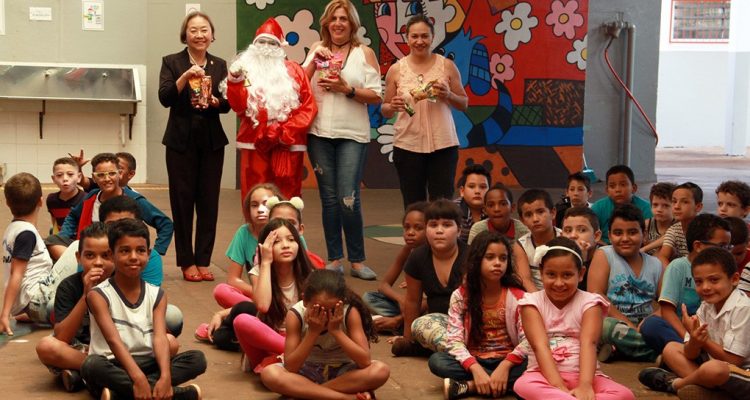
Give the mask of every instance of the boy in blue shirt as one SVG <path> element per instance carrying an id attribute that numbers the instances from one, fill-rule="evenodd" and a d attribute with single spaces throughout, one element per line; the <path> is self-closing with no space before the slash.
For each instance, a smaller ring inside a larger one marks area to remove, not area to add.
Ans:
<path id="1" fill-rule="evenodd" d="M 634 194 L 637 190 L 633 171 L 627 165 L 615 165 L 608 170 L 606 174 L 606 187 L 607 197 L 601 199 L 595 202 L 591 207 L 596 214 L 601 225 L 602 237 L 602 241 L 609 244 L 609 223 L 612 213 L 617 205 L 631 204 L 640 209 L 643 214 L 644 220 L 653 217 L 649 202 L 639 197 Z"/>

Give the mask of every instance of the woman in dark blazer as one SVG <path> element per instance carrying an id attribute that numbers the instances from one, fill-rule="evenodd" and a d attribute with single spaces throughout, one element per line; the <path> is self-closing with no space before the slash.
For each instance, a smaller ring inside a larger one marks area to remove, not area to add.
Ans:
<path id="1" fill-rule="evenodd" d="M 206 52 L 214 38 L 214 27 L 209 17 L 202 12 L 192 12 L 185 17 L 180 32 L 180 41 L 188 46 L 183 51 L 163 57 L 160 74 L 159 99 L 162 105 L 170 109 L 166 130 L 162 142 L 166 147 L 166 160 L 169 183 L 169 192 L 175 231 L 176 263 L 182 270 L 184 279 L 189 281 L 214 280 L 213 274 L 208 270 L 215 239 L 219 195 L 225 146 L 228 141 L 219 119 L 219 113 L 227 113 L 230 109 L 228 102 L 220 95 L 219 84 L 227 75 L 226 61 Z M 211 76 L 211 94 L 206 105 L 191 99 L 189 78 Z M 195 244 L 193 248 L 193 223 L 194 209 L 196 216 Z"/>

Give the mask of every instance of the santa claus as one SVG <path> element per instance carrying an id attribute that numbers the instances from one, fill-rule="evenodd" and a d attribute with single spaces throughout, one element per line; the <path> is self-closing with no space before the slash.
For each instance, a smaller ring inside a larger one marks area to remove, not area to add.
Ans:
<path id="1" fill-rule="evenodd" d="M 318 110 L 306 75 L 299 65 L 286 59 L 285 51 L 281 46 L 287 45 L 281 28 L 274 18 L 270 18 L 257 29 L 255 38 L 245 51 L 241 52 L 230 66 L 225 89 L 225 96 L 241 121 L 237 137 L 237 145 L 241 154 L 240 170 L 242 200 L 254 184 L 271 182 L 278 186 L 285 197 L 300 196 L 304 155 L 306 148 L 308 129 Z"/>

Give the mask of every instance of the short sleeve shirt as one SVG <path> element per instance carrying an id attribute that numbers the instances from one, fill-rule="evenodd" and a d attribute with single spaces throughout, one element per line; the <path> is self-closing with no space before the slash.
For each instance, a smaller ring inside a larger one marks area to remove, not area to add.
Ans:
<path id="1" fill-rule="evenodd" d="M 59 285 L 56 292 L 54 307 L 54 315 L 56 324 L 62 322 L 70 313 L 84 294 L 83 272 L 78 272 L 64 279 Z M 86 310 L 85 315 L 80 328 L 75 337 L 80 342 L 86 344 L 90 343 L 90 333 L 89 328 L 90 322 L 88 310 Z"/>
<path id="2" fill-rule="evenodd" d="M 429 244 L 425 244 L 413 250 L 405 263 L 404 270 L 407 274 L 413 278 L 421 281 L 422 289 L 427 298 L 428 313 L 440 313 L 447 314 L 451 295 L 454 290 L 461 284 L 463 277 L 463 269 L 462 267 L 467 255 L 467 245 L 460 241 L 458 241 L 459 252 L 452 266 L 447 286 L 443 286 L 438 279 L 433 262 L 432 253 Z"/>
<path id="3" fill-rule="evenodd" d="M 696 291 L 691 270 L 691 264 L 687 257 L 681 257 L 672 261 L 665 270 L 664 274 L 659 302 L 666 302 L 671 304 L 675 307 L 678 316 L 682 315 L 681 305 L 685 304 L 689 314 L 694 315 L 701 301 Z"/>
<path id="4" fill-rule="evenodd" d="M 687 246 L 685 234 L 683 231 L 681 222 L 677 222 L 670 227 L 664 235 L 664 239 L 663 246 L 667 246 L 673 248 L 674 252 L 673 257 L 682 257 L 687 256 L 689 252 Z"/>
<path id="5" fill-rule="evenodd" d="M 592 307 L 599 306 L 602 310 L 602 317 L 606 316 L 609 304 L 601 295 L 578 290 L 572 299 L 561 309 L 554 305 L 543 290 L 531 293 L 526 293 L 519 302 L 519 306 L 533 306 L 538 310 L 544 322 L 549 341 L 549 345 L 559 372 L 579 372 L 580 366 L 580 333 L 582 326 L 582 319 L 585 312 Z M 527 371 L 540 371 L 536 356 L 532 350 L 529 354 Z M 599 366 L 597 362 L 597 371 L 599 371 Z"/>
<path id="6" fill-rule="evenodd" d="M 258 240 L 253 235 L 248 224 L 243 224 L 236 232 L 226 251 L 226 256 L 233 261 L 244 266 L 246 270 L 249 270 L 253 265 L 258 244 Z"/>
<path id="7" fill-rule="evenodd" d="M 49 212 L 53 219 L 52 234 L 57 234 L 62 226 L 66 217 L 72 208 L 76 206 L 82 201 L 86 194 L 83 190 L 79 190 L 75 196 L 67 200 L 62 200 L 60 197 L 60 192 L 57 192 L 49 194 L 46 199 L 46 205 Z"/>
<path id="8" fill-rule="evenodd" d="M 726 351 L 744 358 L 741 368 L 746 369 L 750 368 L 750 299 L 742 292 L 735 289 L 727 299 L 721 310 L 717 312 L 714 306 L 703 301 L 697 312 L 700 322 L 708 324 L 709 338 L 720 345 Z"/>
<path id="9" fill-rule="evenodd" d="M 608 196 L 595 202 L 591 207 L 592 211 L 596 214 L 599 221 L 602 234 L 602 241 L 605 243 L 610 244 L 609 235 L 609 221 L 615 208 L 615 202 Z M 633 195 L 630 203 L 642 211 L 644 220 L 647 219 L 654 217 L 653 216 L 649 202 L 637 196 Z"/>

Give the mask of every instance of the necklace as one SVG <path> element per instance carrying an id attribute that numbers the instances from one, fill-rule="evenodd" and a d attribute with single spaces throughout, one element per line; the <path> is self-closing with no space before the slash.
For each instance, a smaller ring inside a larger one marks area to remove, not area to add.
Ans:
<path id="1" fill-rule="evenodd" d="M 343 48 L 343 47 L 348 45 L 350 42 L 350 40 L 347 41 L 341 44 L 336 44 L 338 43 L 331 42 L 332 46 L 334 46 L 338 48 L 339 49 Z"/>
<path id="2" fill-rule="evenodd" d="M 202 65 L 198 63 L 192 55 L 189 49 L 189 47 L 187 51 L 188 53 L 190 62 L 193 64 L 205 69 L 207 62 L 207 57 L 204 56 L 204 61 Z"/>

